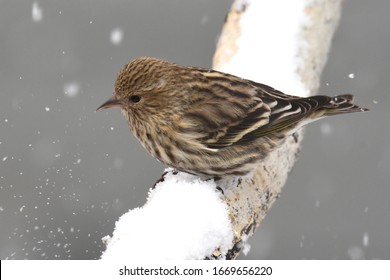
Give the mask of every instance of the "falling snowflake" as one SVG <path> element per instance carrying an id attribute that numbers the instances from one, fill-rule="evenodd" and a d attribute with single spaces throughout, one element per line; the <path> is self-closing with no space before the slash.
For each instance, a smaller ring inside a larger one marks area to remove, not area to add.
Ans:
<path id="1" fill-rule="evenodd" d="M 116 28 L 111 31 L 110 38 L 111 43 L 115 45 L 119 45 L 122 42 L 123 38 L 123 33 L 122 29 L 118 28 Z"/>
<path id="2" fill-rule="evenodd" d="M 79 94 L 80 88 L 80 87 L 79 83 L 75 82 L 69 82 L 64 85 L 64 94 L 69 97 L 71 98 L 75 97 Z"/>
<path id="3" fill-rule="evenodd" d="M 323 122 L 320 126 L 321 133 L 324 135 L 331 135 L 333 131 L 333 127 L 328 123 L 327 122 Z"/>
<path id="4" fill-rule="evenodd" d="M 367 232 L 365 234 L 364 232 L 363 238 L 363 242 L 362 242 L 364 247 L 368 247 L 369 245 L 369 236 Z"/>
<path id="5" fill-rule="evenodd" d="M 43 16 L 42 10 L 39 6 L 37 2 L 34 2 L 32 6 L 32 18 L 34 22 L 40 22 L 42 20 Z"/>

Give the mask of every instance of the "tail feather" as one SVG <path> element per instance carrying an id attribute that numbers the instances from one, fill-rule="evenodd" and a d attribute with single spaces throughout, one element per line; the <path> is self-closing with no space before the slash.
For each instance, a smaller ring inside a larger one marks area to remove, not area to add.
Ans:
<path id="1" fill-rule="evenodd" d="M 322 108 L 324 111 L 323 116 L 330 116 L 340 114 L 356 112 L 360 112 L 369 111 L 369 109 L 360 107 L 360 106 L 354 104 L 354 96 L 351 94 L 342 94 L 344 95 L 339 95 L 332 97 L 330 97 L 327 103 L 328 104 L 323 104 Z"/>
<path id="2" fill-rule="evenodd" d="M 321 95 L 311 96 L 306 98 L 277 96 L 279 98 L 273 98 L 263 97 L 263 100 L 271 110 L 270 115 L 266 115 L 269 119 L 268 123 L 259 125 L 256 129 L 244 135 L 239 141 L 241 143 L 262 137 L 271 135 L 281 139 L 287 134 L 291 134 L 301 127 L 311 122 L 327 116 L 348 113 L 369 111 L 369 109 L 363 108 L 353 104 L 354 98 L 353 94 L 345 94 L 332 97 Z M 243 128 L 243 126 L 241 122 L 240 125 L 235 127 Z M 252 117 L 248 120 L 243 120 L 247 122 L 252 121 Z M 259 120 L 258 116 L 256 114 L 256 120 Z M 222 136 L 219 141 L 224 138 Z"/>

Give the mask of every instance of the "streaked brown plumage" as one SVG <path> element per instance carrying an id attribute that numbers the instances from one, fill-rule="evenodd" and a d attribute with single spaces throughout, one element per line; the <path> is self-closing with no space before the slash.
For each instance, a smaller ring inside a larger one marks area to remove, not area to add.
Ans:
<path id="1" fill-rule="evenodd" d="M 251 171 L 256 162 L 265 158 L 271 150 L 282 144 L 286 137 L 304 125 L 314 120 L 327 116 L 368 110 L 353 104 L 353 95 L 348 94 L 331 97 L 318 95 L 306 98 L 287 95 L 268 86 L 228 74 L 208 69 L 182 66 L 158 59 L 142 57 L 129 62 L 120 72 L 116 80 L 114 96 L 97 109 L 119 106 L 127 121 L 132 132 L 149 152 L 156 158 L 167 165 L 182 171 L 205 177 L 232 175 L 244 175 Z"/>

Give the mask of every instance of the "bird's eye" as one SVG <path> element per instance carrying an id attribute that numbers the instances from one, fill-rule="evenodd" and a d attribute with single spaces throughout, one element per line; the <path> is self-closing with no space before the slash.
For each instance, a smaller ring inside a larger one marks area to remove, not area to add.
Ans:
<path id="1" fill-rule="evenodd" d="M 130 98 L 130 99 L 133 103 L 137 103 L 141 100 L 140 96 L 136 95 L 132 95 Z"/>

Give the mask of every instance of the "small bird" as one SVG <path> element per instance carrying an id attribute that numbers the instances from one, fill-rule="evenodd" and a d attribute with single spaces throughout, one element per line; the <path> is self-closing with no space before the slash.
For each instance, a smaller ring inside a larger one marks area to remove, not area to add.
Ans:
<path id="1" fill-rule="evenodd" d="M 130 129 L 149 153 L 163 163 L 178 170 L 197 175 L 203 178 L 222 177 L 229 175 L 242 176 L 253 170 L 256 163 L 264 159 L 273 150 L 282 144 L 287 137 L 306 124 L 322 117 L 369 110 L 353 104 L 354 96 L 349 93 L 332 97 L 320 95 L 305 98 L 285 94 L 269 86 L 217 71 L 202 68 L 182 66 L 156 58 L 142 57 L 129 62 L 119 73 L 116 79 L 114 95 L 97 109 L 119 107 L 128 122 Z"/>

